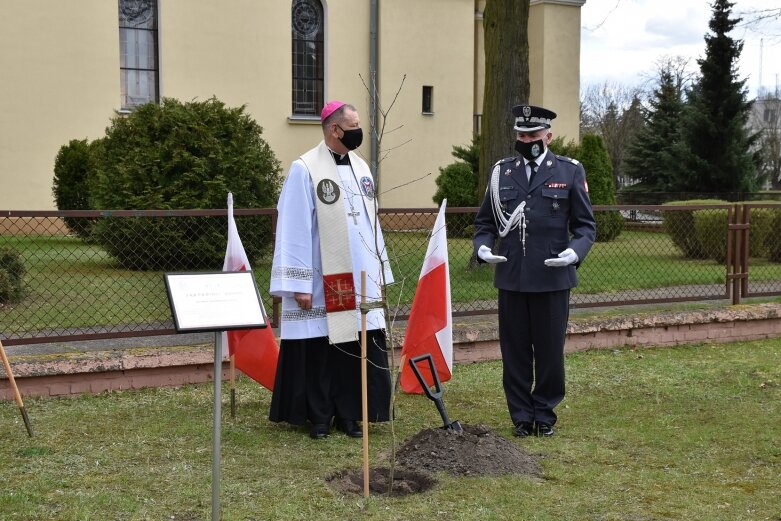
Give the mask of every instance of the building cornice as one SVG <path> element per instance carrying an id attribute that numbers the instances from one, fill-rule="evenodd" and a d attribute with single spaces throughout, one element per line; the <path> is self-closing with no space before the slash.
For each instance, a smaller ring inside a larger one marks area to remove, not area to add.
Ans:
<path id="1" fill-rule="evenodd" d="M 578 7 L 582 7 L 586 2 L 586 0 L 531 0 L 530 5 L 532 6 L 540 4 L 554 4 L 567 6 Z"/>

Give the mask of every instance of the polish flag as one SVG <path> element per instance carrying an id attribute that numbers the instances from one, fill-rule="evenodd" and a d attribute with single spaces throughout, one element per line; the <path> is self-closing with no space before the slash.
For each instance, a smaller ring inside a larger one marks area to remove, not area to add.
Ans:
<path id="1" fill-rule="evenodd" d="M 449 380 L 452 374 L 453 352 L 451 298 L 445 216 L 446 200 L 443 200 L 432 232 L 412 306 L 407 326 L 401 359 L 403 364 L 401 369 L 400 382 L 401 389 L 408 393 L 423 393 L 423 389 L 408 362 L 412 358 L 430 353 L 435 364 L 440 383 Z M 428 363 L 422 363 L 417 366 L 429 387 L 435 385 Z"/>
<path id="2" fill-rule="evenodd" d="M 279 351 L 271 325 L 265 328 L 234 330 L 228 331 L 223 334 L 223 346 L 227 335 L 228 354 L 235 356 L 235 363 L 237 368 L 269 390 L 273 391 Z M 228 236 L 226 254 L 222 271 L 246 271 L 251 269 L 247 256 L 238 233 L 233 214 L 233 195 L 229 192 L 227 201 L 228 213 Z M 267 316 L 263 308 L 264 317 L 268 323 Z"/>

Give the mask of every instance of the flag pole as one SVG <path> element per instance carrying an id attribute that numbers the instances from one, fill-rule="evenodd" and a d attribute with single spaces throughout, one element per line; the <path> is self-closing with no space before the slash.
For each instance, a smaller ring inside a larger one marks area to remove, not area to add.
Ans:
<path id="1" fill-rule="evenodd" d="M 230 396 L 231 418 L 235 418 L 236 414 L 236 402 L 235 379 L 235 354 L 230 356 L 230 371 L 229 375 L 230 383 Z"/>
<path id="2" fill-rule="evenodd" d="M 365 301 L 366 275 L 366 271 L 362 269 L 361 276 L 361 386 L 362 408 L 363 460 L 363 473 L 364 497 L 369 498 L 369 451 L 368 428 L 367 366 L 367 314 L 368 310 L 364 307 Z"/>
<path id="3" fill-rule="evenodd" d="M 214 369 L 214 397 L 213 420 L 212 475 L 212 521 L 220 521 L 221 517 L 220 506 L 220 473 L 221 451 L 221 413 L 222 361 L 223 357 L 222 352 L 222 333 L 218 330 L 215 334 Z"/>
<path id="4" fill-rule="evenodd" d="M 2 344 L 0 340 L 0 355 L 2 356 L 2 360 L 8 379 L 11 384 L 16 402 L 19 408 L 26 428 L 28 433 L 29 437 L 33 437 L 33 434 L 30 422 L 16 383 L 12 372 L 11 367 Z"/>

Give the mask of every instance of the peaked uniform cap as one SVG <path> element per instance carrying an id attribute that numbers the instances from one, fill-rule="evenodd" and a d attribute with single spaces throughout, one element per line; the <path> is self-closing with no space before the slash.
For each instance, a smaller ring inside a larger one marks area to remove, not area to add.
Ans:
<path id="1" fill-rule="evenodd" d="M 523 132 L 533 132 L 545 129 L 550 128 L 552 120 L 556 117 L 556 113 L 548 109 L 530 105 L 519 105 L 512 108 L 512 112 L 515 117 L 514 131 Z"/>

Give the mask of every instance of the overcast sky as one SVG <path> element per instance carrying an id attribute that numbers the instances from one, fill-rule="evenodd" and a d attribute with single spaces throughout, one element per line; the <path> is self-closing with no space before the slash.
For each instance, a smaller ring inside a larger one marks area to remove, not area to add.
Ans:
<path id="1" fill-rule="evenodd" d="M 581 88 L 594 84 L 602 84 L 608 81 L 628 86 L 635 86 L 647 79 L 656 77 L 656 63 L 665 56 L 682 56 L 689 59 L 691 71 L 699 71 L 696 59 L 704 57 L 705 48 L 704 35 L 709 32 L 708 24 L 712 13 L 710 0 L 587 0 L 581 11 L 582 22 L 581 57 Z M 778 84 L 781 89 L 781 18 L 776 17 L 754 26 L 737 26 L 729 35 L 744 42 L 739 64 L 740 79 L 746 79 L 750 97 L 755 97 L 759 86 L 761 61 L 761 83 L 765 88 L 773 92 Z M 732 17 L 743 16 L 745 20 L 751 17 L 744 12 L 780 7 L 781 0 L 733 0 Z"/>

